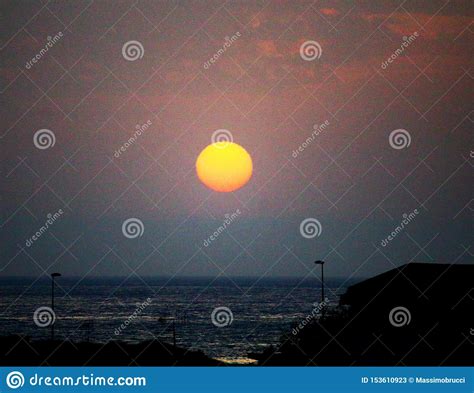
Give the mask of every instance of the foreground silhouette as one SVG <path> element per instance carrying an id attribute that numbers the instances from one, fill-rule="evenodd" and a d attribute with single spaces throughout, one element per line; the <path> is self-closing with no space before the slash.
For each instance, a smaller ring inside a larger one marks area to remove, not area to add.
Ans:
<path id="1" fill-rule="evenodd" d="M 474 366 L 474 265 L 456 265 L 411 263 L 351 286 L 341 298 L 339 307 L 324 312 L 301 329 L 295 329 L 284 335 L 278 348 L 268 348 L 264 353 L 250 355 L 259 361 L 259 365 L 315 365 L 400 366 Z"/>
<path id="2" fill-rule="evenodd" d="M 8 337 L 0 337 L 0 366 L 216 366 L 222 363 L 209 358 L 199 351 L 190 351 L 156 340 L 145 341 L 138 343 L 128 343 L 120 341 L 111 341 L 105 344 L 88 342 L 54 341 L 47 340 L 39 341 L 33 341 L 20 336 L 12 336 Z"/>
<path id="3" fill-rule="evenodd" d="M 411 263 L 351 286 L 341 298 L 339 306 L 331 309 L 320 306 L 303 327 L 299 324 L 281 338 L 281 343 L 277 348 L 271 347 L 261 353 L 248 355 L 262 366 L 350 366 L 474 366 L 474 265 L 455 265 Z M 113 340 L 106 343 L 38 340 L 18 335 L 0 338 L 0 366 L 219 366 L 224 364 L 208 357 L 202 351 L 190 351 L 155 339 L 136 343 Z"/>

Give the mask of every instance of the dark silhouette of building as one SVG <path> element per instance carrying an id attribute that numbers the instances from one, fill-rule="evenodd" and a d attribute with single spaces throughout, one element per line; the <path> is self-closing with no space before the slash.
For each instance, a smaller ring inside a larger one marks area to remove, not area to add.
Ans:
<path id="1" fill-rule="evenodd" d="M 257 357 L 260 365 L 309 365 L 430 366 L 434 365 L 459 366 L 474 366 L 474 265 L 410 263 L 353 285 L 341 297 L 339 306 L 316 319 L 300 331 L 284 335 L 278 348 L 272 348 Z"/>
<path id="2" fill-rule="evenodd" d="M 452 323 L 456 321 L 459 327 L 469 330 L 469 328 L 474 327 L 474 301 L 474 265 L 410 263 L 384 273 L 351 286 L 341 297 L 340 304 L 350 306 L 353 312 L 358 314 L 358 317 L 369 319 L 374 323 L 381 324 L 389 321 L 390 312 L 396 307 L 405 307 L 408 311 L 407 316 L 409 322 L 406 326 L 413 324 L 420 327 L 445 322 Z M 402 324 L 404 317 L 398 323 L 394 320 L 394 324 Z M 396 317 L 396 311 L 394 311 L 392 319 Z"/>

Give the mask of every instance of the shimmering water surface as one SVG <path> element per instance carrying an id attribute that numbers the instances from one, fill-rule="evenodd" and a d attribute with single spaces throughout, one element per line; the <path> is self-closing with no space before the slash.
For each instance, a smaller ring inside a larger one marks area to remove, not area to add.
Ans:
<path id="1" fill-rule="evenodd" d="M 290 331 L 292 325 L 309 315 L 322 296 L 318 280 L 284 279 L 216 279 L 161 279 L 129 280 L 113 279 L 75 280 L 60 277 L 57 281 L 55 301 L 56 333 L 58 337 L 79 340 L 105 341 L 115 339 L 135 341 L 158 338 L 169 342 L 173 342 L 173 324 L 177 344 L 186 348 L 199 349 L 214 358 L 233 359 L 246 358 L 249 352 L 261 351 L 266 346 L 278 343 L 282 333 Z M 33 314 L 38 307 L 51 305 L 51 284 L 48 280 L 2 279 L 0 283 L 0 325 L 2 334 L 23 334 L 36 338 L 48 338 L 50 333 L 50 328 L 40 328 L 34 323 Z M 224 327 L 217 327 L 212 323 L 211 314 L 216 307 L 228 307 L 233 315 L 233 323 Z M 331 304 L 337 304 L 339 294 L 343 293 L 348 283 L 331 279 L 327 284 L 326 294 Z M 144 304 L 150 297 L 150 304 Z"/>

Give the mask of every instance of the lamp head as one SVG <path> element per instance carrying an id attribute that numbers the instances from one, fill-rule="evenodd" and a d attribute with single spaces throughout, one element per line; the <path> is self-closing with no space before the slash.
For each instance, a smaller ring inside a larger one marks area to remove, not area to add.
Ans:
<path id="1" fill-rule="evenodd" d="M 54 272 L 56 273 L 52 273 L 51 276 L 51 277 L 56 278 L 54 277 L 59 277 L 62 275 L 60 273 Z"/>

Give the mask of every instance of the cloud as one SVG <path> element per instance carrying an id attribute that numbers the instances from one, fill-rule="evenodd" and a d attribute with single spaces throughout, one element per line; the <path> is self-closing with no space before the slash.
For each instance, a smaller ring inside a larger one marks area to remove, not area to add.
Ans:
<path id="1" fill-rule="evenodd" d="M 265 56 L 270 57 L 283 57 L 283 55 L 279 52 L 277 48 L 274 40 L 261 40 L 257 42 L 257 45 L 260 50 Z"/>
<path id="2" fill-rule="evenodd" d="M 361 15 L 364 20 L 378 24 L 387 21 L 382 25 L 393 33 L 401 36 L 411 34 L 416 30 L 426 39 L 434 40 L 444 37 L 455 37 L 467 26 L 472 22 L 470 17 L 458 15 L 434 15 L 422 13 L 397 12 L 391 15 L 384 13 L 364 13 Z"/>
<path id="3" fill-rule="evenodd" d="M 330 16 L 336 16 L 340 14 L 340 12 L 334 8 L 323 8 L 319 10 L 323 15 Z"/>

